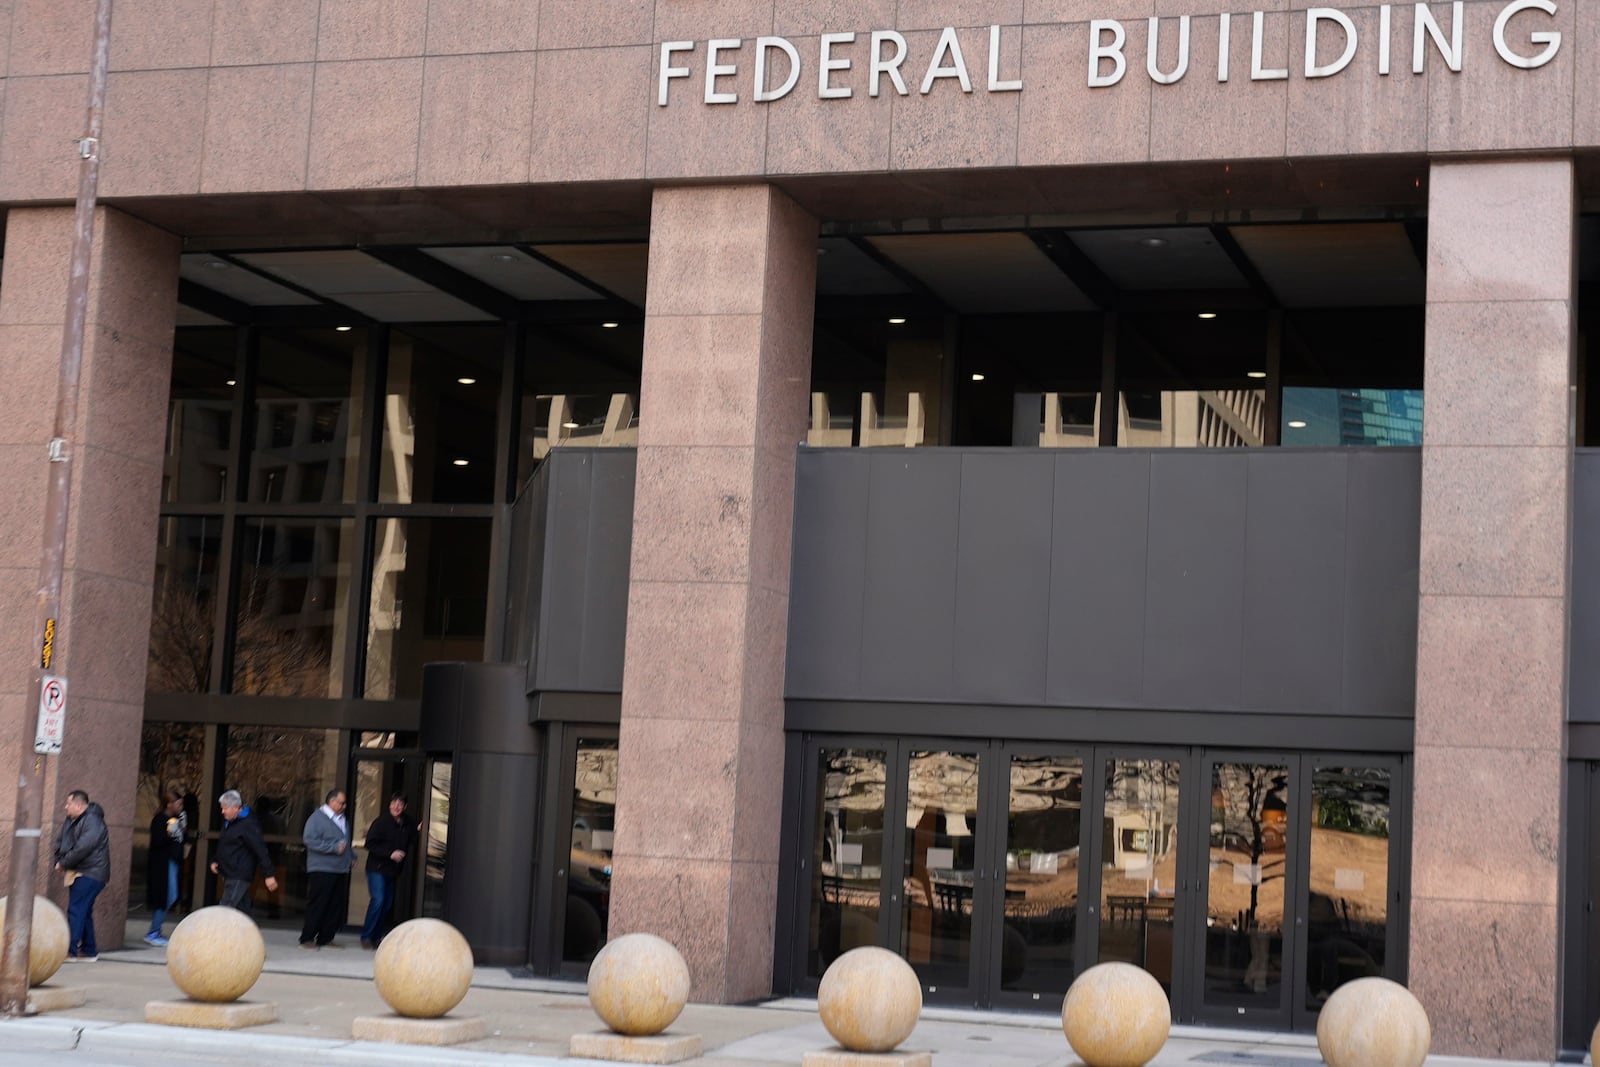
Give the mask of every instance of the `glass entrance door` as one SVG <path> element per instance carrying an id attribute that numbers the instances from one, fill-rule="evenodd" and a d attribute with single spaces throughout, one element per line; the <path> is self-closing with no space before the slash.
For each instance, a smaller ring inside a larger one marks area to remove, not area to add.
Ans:
<path id="1" fill-rule="evenodd" d="M 347 814 L 358 851 L 356 865 L 351 874 L 346 922 L 359 929 L 363 926 L 371 899 L 366 871 L 366 853 L 362 846 L 373 823 L 389 812 L 391 798 L 397 795 L 405 800 L 404 816 L 414 828 L 422 823 L 424 793 L 423 768 L 425 761 L 421 753 L 362 748 L 353 751 Z M 405 859 L 381 929 L 387 929 L 417 914 L 416 874 L 422 859 L 412 854 Z"/>
<path id="2" fill-rule="evenodd" d="M 980 867 L 980 849 L 990 847 L 980 811 L 980 745 L 964 752 L 915 747 L 904 753 L 902 766 L 907 783 L 900 871 L 902 905 L 898 925 L 898 949 L 922 980 L 925 998 L 970 1001 L 973 975 L 975 916 L 982 879 L 994 870 L 992 862 Z"/>
<path id="3" fill-rule="evenodd" d="M 1099 850 L 1095 872 L 1098 903 L 1097 954 L 1094 962 L 1120 961 L 1135 964 L 1152 974 L 1172 998 L 1179 906 L 1185 899 L 1188 884 L 1180 878 L 1180 836 L 1180 803 L 1185 777 L 1181 758 L 1120 752 L 1103 754 L 1097 761 L 1101 797 Z"/>

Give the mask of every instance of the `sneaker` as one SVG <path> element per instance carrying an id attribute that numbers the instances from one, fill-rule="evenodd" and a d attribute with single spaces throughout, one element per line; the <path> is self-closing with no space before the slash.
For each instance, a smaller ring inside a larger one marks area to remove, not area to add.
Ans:
<path id="1" fill-rule="evenodd" d="M 367 939 L 362 939 L 360 943 L 362 948 L 366 950 L 372 950 L 376 947 L 372 941 Z"/>
<path id="2" fill-rule="evenodd" d="M 317 950 L 321 947 L 313 942 L 299 942 L 299 948 L 307 950 Z"/>
<path id="3" fill-rule="evenodd" d="M 151 933 L 146 935 L 143 939 L 146 943 L 154 947 L 162 947 L 168 945 L 169 941 L 158 933 Z"/>
<path id="4" fill-rule="evenodd" d="M 98 955 L 69 955 L 66 962 L 77 963 L 93 963 L 98 961 Z"/>

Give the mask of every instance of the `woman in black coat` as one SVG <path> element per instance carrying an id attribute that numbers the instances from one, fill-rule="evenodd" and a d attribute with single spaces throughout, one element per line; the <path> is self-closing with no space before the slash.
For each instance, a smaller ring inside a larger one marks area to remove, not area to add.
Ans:
<path id="1" fill-rule="evenodd" d="M 150 825 L 147 865 L 147 903 L 152 911 L 152 921 L 143 941 L 153 946 L 165 946 L 168 940 L 162 935 L 162 927 L 169 909 L 178 901 L 187 829 L 187 821 L 182 791 L 174 788 L 166 790 L 164 806 L 153 815 Z"/>

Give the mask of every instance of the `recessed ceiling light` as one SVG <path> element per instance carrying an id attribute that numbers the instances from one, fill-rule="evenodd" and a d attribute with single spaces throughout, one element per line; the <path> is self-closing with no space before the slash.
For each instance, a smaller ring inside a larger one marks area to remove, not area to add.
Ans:
<path id="1" fill-rule="evenodd" d="M 888 319 L 888 324 L 897 325 L 905 324 L 907 320 L 902 317 L 894 317 Z"/>
<path id="2" fill-rule="evenodd" d="M 1214 312 L 1198 312 L 1198 318 L 1205 320 L 1215 319 L 1218 315 Z"/>
<path id="3" fill-rule="evenodd" d="M 237 382 L 236 379 L 227 379 L 224 385 L 231 387 L 236 386 Z"/>
<path id="4" fill-rule="evenodd" d="M 1253 370 L 1246 373 L 1246 377 L 1253 379 L 1265 379 L 1267 376 L 1267 372 L 1260 370 Z"/>
<path id="5" fill-rule="evenodd" d="M 225 270 L 230 268 L 230 264 L 225 261 L 218 259 L 211 259 L 206 264 L 208 268 L 215 270 Z"/>
<path id="6" fill-rule="evenodd" d="M 981 373 L 973 373 L 971 376 L 971 380 L 975 382 L 980 382 L 985 380 L 985 375 Z"/>
<path id="7" fill-rule="evenodd" d="M 468 386 L 476 384 L 477 379 L 472 377 L 461 377 L 457 379 L 458 384 Z"/>
<path id="8" fill-rule="evenodd" d="M 1288 422 L 1289 428 L 1298 429 L 1306 428 L 1307 422 L 1303 420 L 1292 420 Z"/>
<path id="9" fill-rule="evenodd" d="M 575 429 L 580 427 L 580 423 L 573 421 L 569 421 L 562 423 L 563 428 L 568 429 Z"/>
<path id="10" fill-rule="evenodd" d="M 611 329 L 619 328 L 619 322 L 604 322 L 601 324 L 602 328 Z"/>
<path id="11" fill-rule="evenodd" d="M 1140 243 L 1146 247 L 1155 248 L 1167 246 L 1168 242 L 1165 238 L 1153 237 L 1146 237 L 1141 239 Z"/>
<path id="12" fill-rule="evenodd" d="M 347 332 L 352 331 L 353 327 L 346 325 L 340 325 L 335 327 L 336 332 Z"/>
<path id="13" fill-rule="evenodd" d="M 517 261 L 517 257 L 513 254 L 501 252 L 493 254 L 490 259 L 500 263 L 512 263 Z"/>
<path id="14" fill-rule="evenodd" d="M 469 465 L 469 460 L 462 458 L 457 458 L 452 461 L 453 465 L 459 467 L 464 467 Z"/>

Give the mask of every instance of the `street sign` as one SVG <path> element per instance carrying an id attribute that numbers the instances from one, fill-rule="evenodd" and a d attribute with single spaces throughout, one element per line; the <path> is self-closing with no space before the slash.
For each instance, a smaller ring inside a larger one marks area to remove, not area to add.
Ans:
<path id="1" fill-rule="evenodd" d="M 57 754 L 62 751 L 67 683 L 64 678 L 47 675 L 42 678 L 37 729 L 35 743 L 35 752 L 42 754 Z"/>

